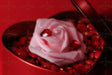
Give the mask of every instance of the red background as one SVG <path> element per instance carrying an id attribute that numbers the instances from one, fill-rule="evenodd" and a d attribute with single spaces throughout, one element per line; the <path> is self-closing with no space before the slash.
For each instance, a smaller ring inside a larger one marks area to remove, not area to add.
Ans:
<path id="1" fill-rule="evenodd" d="M 20 62 L 20 61 L 13 57 L 12 53 L 8 52 L 4 46 L 3 47 L 2 38 L 3 32 L 9 27 L 14 24 L 22 21 L 36 20 L 38 18 L 45 18 L 53 15 L 60 12 L 65 11 L 72 10 L 76 10 L 75 8 L 70 1 L 71 0 L 0 0 L 0 72 L 1 73 L 0 75 L 3 75 L 1 72 L 5 72 L 4 74 L 5 75 L 9 75 L 13 72 L 15 72 L 11 74 L 13 75 L 20 75 L 25 73 L 19 73 L 19 72 L 21 71 L 12 71 L 14 69 L 10 69 L 10 67 L 13 67 L 9 65 L 16 65 L 20 64 L 19 65 L 24 63 L 25 62 Z M 112 10 L 112 1 L 110 0 L 89 0 L 89 1 L 91 4 L 99 14 L 102 14 L 107 20 L 112 21 L 112 14 L 111 16 Z M 12 64 L 10 61 L 14 59 L 15 61 L 16 59 L 18 63 L 19 61 L 19 63 Z M 20 68 L 14 68 L 18 70 L 21 68 L 19 67 Z M 5 71 L 4 70 L 4 64 L 5 66 Z M 24 68 L 28 66 L 23 66 Z M 29 71 L 29 75 L 31 75 L 30 73 Z M 18 73 L 19 74 L 15 73 L 18 72 Z M 31 71 L 34 72 L 36 71 Z M 22 72 L 24 72 L 23 70 Z"/>

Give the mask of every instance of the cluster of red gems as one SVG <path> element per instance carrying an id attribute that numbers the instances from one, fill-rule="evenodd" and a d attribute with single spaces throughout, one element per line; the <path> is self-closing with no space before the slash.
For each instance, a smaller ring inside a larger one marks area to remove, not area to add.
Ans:
<path id="1" fill-rule="evenodd" d="M 87 48 L 85 54 L 85 59 L 82 61 L 81 61 L 74 63 L 62 66 L 63 67 L 60 67 L 52 63 L 51 63 L 48 61 L 30 52 L 28 48 L 29 43 L 32 37 L 30 36 L 20 36 L 20 38 L 18 40 L 14 41 L 12 46 L 11 50 L 14 54 L 28 62 L 44 68 L 54 71 L 61 72 L 65 72 L 71 75 L 77 75 L 82 74 L 86 72 L 92 67 L 99 57 L 103 49 L 104 45 L 104 41 L 97 32 L 94 27 L 90 24 L 84 25 L 86 24 L 77 24 L 76 26 L 78 30 L 82 33 L 84 37 L 83 39 L 85 44 L 86 44 Z M 46 33 L 45 31 L 43 32 L 48 34 L 46 35 L 52 35 L 51 34 L 51 33 L 49 34 L 49 30 L 48 29 Z M 78 42 L 74 42 L 76 45 L 72 44 L 74 45 L 70 47 L 72 47 L 77 45 L 79 46 L 77 43 Z"/>

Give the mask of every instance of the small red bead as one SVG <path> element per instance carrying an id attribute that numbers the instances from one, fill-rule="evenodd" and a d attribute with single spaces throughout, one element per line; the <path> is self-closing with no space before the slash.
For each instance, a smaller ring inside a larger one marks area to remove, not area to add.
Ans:
<path id="1" fill-rule="evenodd" d="M 91 65 L 93 61 L 91 60 L 86 60 L 85 63 Z"/>
<path id="2" fill-rule="evenodd" d="M 78 69 L 79 67 L 83 67 L 83 64 L 81 63 L 77 64 L 75 64 L 74 63 L 73 68 Z"/>
<path id="3" fill-rule="evenodd" d="M 95 31 L 89 31 L 88 33 L 88 31 L 83 34 L 87 37 L 97 34 L 99 34 Z"/>
<path id="4" fill-rule="evenodd" d="M 56 71 L 60 70 L 59 69 L 58 66 L 54 65 L 51 65 L 51 70 Z"/>
<path id="5" fill-rule="evenodd" d="M 68 70 L 68 73 L 71 75 L 77 75 L 76 70 L 74 69 L 70 69 L 72 70 Z"/>
<path id="6" fill-rule="evenodd" d="M 65 70 L 69 71 L 67 70 L 72 70 L 74 68 L 70 67 L 65 67 Z"/>
<path id="7" fill-rule="evenodd" d="M 99 39 L 101 50 L 105 49 L 104 48 L 105 42 L 101 37 L 100 40 Z"/>
<path id="8" fill-rule="evenodd" d="M 97 60 L 100 56 L 101 55 L 101 51 L 96 51 L 95 53 L 95 57 Z"/>
<path id="9" fill-rule="evenodd" d="M 100 35 L 96 35 L 92 36 L 92 41 L 96 41 L 100 39 Z"/>
<path id="10" fill-rule="evenodd" d="M 95 29 L 92 24 L 88 24 L 87 27 L 87 28 L 89 31 L 94 30 L 95 30 Z"/>
<path id="11" fill-rule="evenodd" d="M 42 67 L 48 69 L 50 69 L 51 65 L 49 62 L 44 62 L 43 64 L 42 62 Z"/>
<path id="12" fill-rule="evenodd" d="M 81 33 L 82 31 L 82 33 L 87 31 L 87 29 L 85 24 L 79 24 L 78 23 L 77 28 Z"/>
<path id="13" fill-rule="evenodd" d="M 85 65 L 84 68 L 88 70 L 91 68 L 91 65 Z"/>
<path id="14" fill-rule="evenodd" d="M 94 51 L 93 53 L 92 51 L 89 56 L 90 59 L 94 59 L 95 55 Z"/>
<path id="15" fill-rule="evenodd" d="M 58 71 L 60 72 L 63 73 L 67 73 L 63 70 Z"/>
<path id="16" fill-rule="evenodd" d="M 60 71 L 63 71 L 65 69 L 61 68 L 60 67 Z"/>
<path id="17" fill-rule="evenodd" d="M 98 40 L 97 41 L 93 41 L 92 44 L 94 48 L 95 49 L 99 49 L 100 48 L 100 44 Z"/>
<path id="18" fill-rule="evenodd" d="M 52 31 L 48 29 L 44 29 L 44 30 L 40 35 L 43 37 L 47 37 L 52 35 Z"/>
<path id="19" fill-rule="evenodd" d="M 83 67 L 85 67 L 83 63 L 81 63 L 77 64 L 73 65 L 73 66 L 77 72 L 82 74 L 82 73 L 86 72 L 85 68 Z"/>
<path id="20" fill-rule="evenodd" d="M 13 51 L 15 55 L 19 56 L 20 58 L 24 58 L 23 59 L 28 57 L 27 51 L 26 53 L 22 48 L 14 48 L 13 46 L 12 51 Z"/>
<path id="21" fill-rule="evenodd" d="M 76 50 L 80 48 L 81 47 L 80 43 L 75 40 L 73 40 L 70 45 L 70 50 Z"/>

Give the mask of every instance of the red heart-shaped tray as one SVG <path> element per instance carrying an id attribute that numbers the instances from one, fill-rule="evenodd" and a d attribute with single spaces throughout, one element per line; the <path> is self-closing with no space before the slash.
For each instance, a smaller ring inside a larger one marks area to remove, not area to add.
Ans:
<path id="1" fill-rule="evenodd" d="M 92 69 L 94 65 L 97 61 L 99 59 L 104 47 L 104 41 L 101 37 L 97 32 L 90 22 L 80 14 L 78 12 L 74 11 L 67 11 L 55 15 L 49 18 L 55 18 L 61 20 L 74 22 L 72 23 L 76 24 L 77 29 L 82 33 L 84 37 L 83 39 L 85 44 L 86 44 L 87 48 L 85 54 L 85 59 L 81 61 L 74 63 L 62 66 L 63 67 L 60 67 L 51 63 L 48 61 L 34 54 L 29 51 L 28 46 L 32 36 L 34 29 L 35 25 L 35 21 L 27 21 L 18 23 L 13 25 L 7 29 L 4 33 L 3 38 L 3 42 L 6 48 L 11 51 L 14 55 L 19 56 L 15 58 L 17 58 L 21 60 L 21 61 L 29 64 L 29 63 L 34 66 L 38 69 L 43 69 L 44 71 L 48 70 L 46 71 L 56 72 L 62 74 L 60 73 L 74 75 L 85 74 Z M 41 74 L 42 75 L 45 73 Z"/>
<path id="2" fill-rule="evenodd" d="M 3 37 L 4 31 L 5 31 L 11 27 L 12 25 L 23 24 L 23 22 L 22 21 L 37 20 L 35 19 L 44 17 L 45 18 L 60 12 L 70 10 L 75 10 L 73 5 L 72 4 L 70 0 L 51 0 L 47 1 L 43 0 L 22 0 L 24 1 L 16 0 L 1 0 L 0 7 L 1 12 L 0 17 L 1 17 L 0 24 L 0 59 L 0 75 L 38 75 L 36 74 L 43 75 L 53 75 L 51 74 L 58 75 L 65 75 L 68 73 L 62 73 L 48 70 L 31 64 L 16 56 L 8 50 L 7 46 L 5 44 L 4 46 Z M 95 66 L 91 68 L 91 70 L 86 74 L 89 75 L 110 75 L 112 74 L 111 70 L 112 64 L 111 65 L 112 52 L 111 50 L 105 49 L 102 55 L 98 61 L 96 62 Z M 98 13 L 104 16 L 108 21 L 112 22 L 112 17 L 111 13 L 112 13 L 111 9 L 112 1 L 108 0 L 97 0 L 99 1 L 93 0 L 89 0 L 89 1 Z M 106 59 L 108 60 L 103 60 Z M 31 22 L 32 24 L 32 21 Z M 16 23 L 18 24 L 15 24 Z M 105 64 L 106 63 L 108 64 Z"/>

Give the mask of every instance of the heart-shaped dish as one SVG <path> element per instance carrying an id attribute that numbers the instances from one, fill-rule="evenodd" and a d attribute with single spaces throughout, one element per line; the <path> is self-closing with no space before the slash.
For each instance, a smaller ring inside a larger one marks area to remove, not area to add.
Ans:
<path id="1" fill-rule="evenodd" d="M 34 54 L 29 51 L 28 46 L 32 36 L 36 22 L 37 21 L 26 21 L 15 24 L 8 28 L 4 33 L 3 38 L 3 42 L 6 48 L 15 55 L 19 58 L 23 59 L 22 61 L 31 63 L 32 64 L 36 66 L 36 67 L 39 66 L 40 68 L 44 68 L 50 70 L 58 72 L 67 73 L 65 74 L 75 75 L 84 74 L 91 70 L 91 69 L 100 57 L 101 53 L 102 54 L 104 46 L 104 41 L 100 36 L 97 31 L 88 20 L 89 19 L 84 18 L 82 15 L 75 11 L 65 11 L 67 12 L 62 12 L 51 17 L 49 18 L 54 18 L 60 20 L 69 21 L 75 24 L 76 24 L 76 28 L 83 34 L 84 38 L 83 37 L 84 42 L 86 45 L 85 59 L 82 61 L 81 61 L 74 63 L 62 66 L 63 67 L 60 67 Z"/>

